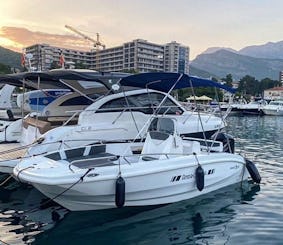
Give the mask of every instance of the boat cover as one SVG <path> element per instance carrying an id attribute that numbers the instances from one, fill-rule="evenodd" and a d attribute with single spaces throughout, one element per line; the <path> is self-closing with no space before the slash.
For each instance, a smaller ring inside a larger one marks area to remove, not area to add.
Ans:
<path id="1" fill-rule="evenodd" d="M 211 80 L 187 75 L 187 74 L 174 73 L 166 72 L 151 72 L 147 73 L 142 73 L 129 76 L 122 78 L 119 85 L 127 86 L 143 88 L 147 88 L 156 90 L 166 92 L 170 91 L 172 87 L 175 89 L 179 89 L 191 87 L 214 87 L 218 88 L 223 89 L 231 93 L 235 93 L 236 89 L 226 86 Z"/>

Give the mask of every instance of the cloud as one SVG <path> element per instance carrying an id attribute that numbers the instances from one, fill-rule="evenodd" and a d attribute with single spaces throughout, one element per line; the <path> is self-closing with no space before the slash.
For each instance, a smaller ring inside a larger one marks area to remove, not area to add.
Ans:
<path id="1" fill-rule="evenodd" d="M 82 37 L 77 36 L 73 35 L 66 35 L 52 34 L 41 32 L 35 31 L 31 31 L 25 28 L 17 27 L 12 27 L 4 26 L 0 28 L 0 45 L 4 47 L 12 49 L 16 51 L 21 51 L 21 49 L 38 43 L 46 43 L 54 46 L 86 51 L 92 49 L 92 43 L 86 40 Z"/>

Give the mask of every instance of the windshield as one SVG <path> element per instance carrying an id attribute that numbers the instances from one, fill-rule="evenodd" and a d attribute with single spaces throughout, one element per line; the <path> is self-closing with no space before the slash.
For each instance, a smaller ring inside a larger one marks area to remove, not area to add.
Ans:
<path id="1" fill-rule="evenodd" d="M 160 108 L 158 108 L 163 99 L 164 99 L 165 95 L 158 93 L 146 93 L 142 94 L 134 95 L 112 100 L 108 102 L 101 106 L 99 110 L 100 112 L 121 111 L 129 110 L 129 109 L 142 112 L 146 114 L 152 114 L 156 109 L 158 114 L 182 114 L 183 110 L 169 98 L 166 99 Z"/>

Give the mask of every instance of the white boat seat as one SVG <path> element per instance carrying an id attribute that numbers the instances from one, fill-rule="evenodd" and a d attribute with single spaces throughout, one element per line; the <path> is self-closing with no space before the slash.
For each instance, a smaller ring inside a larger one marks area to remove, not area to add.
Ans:
<path id="1" fill-rule="evenodd" d="M 174 122 L 171 118 L 154 118 L 150 125 L 141 154 L 142 154 L 140 160 L 149 161 L 159 159 L 166 159 L 171 156 L 172 156 L 176 153 L 179 154 L 183 154 L 182 138 L 176 134 Z"/>
<path id="2" fill-rule="evenodd" d="M 196 141 L 188 141 L 183 143 L 183 153 L 186 154 L 200 153 L 201 151 L 201 146 L 200 142 Z"/>

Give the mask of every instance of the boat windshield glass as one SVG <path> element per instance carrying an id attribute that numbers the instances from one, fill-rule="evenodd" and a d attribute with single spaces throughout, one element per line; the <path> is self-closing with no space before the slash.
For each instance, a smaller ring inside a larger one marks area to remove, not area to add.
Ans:
<path id="1" fill-rule="evenodd" d="M 170 134 L 174 134 L 174 123 L 172 119 L 170 118 L 154 118 L 151 123 L 149 127 L 148 131 L 156 131 L 165 133 Z"/>
<path id="2" fill-rule="evenodd" d="M 157 109 L 157 114 L 182 114 L 183 110 L 169 98 L 166 99 L 160 108 L 157 108 L 160 104 L 165 96 L 160 93 L 147 93 L 143 94 L 138 94 L 112 100 L 107 102 L 101 106 L 98 112 L 119 112 L 127 110 L 127 108 L 135 111 L 139 111 L 146 114 L 152 114 Z"/>

